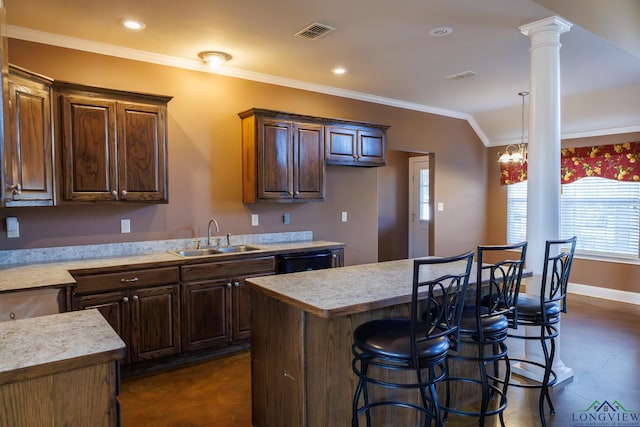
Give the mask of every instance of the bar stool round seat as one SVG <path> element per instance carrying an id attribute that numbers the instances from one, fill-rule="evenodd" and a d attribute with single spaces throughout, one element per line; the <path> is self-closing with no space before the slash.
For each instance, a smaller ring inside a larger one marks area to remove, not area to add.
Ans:
<path id="1" fill-rule="evenodd" d="M 457 346 L 458 323 L 462 312 L 473 259 L 473 252 L 447 258 L 427 258 L 414 260 L 412 295 L 409 318 L 374 319 L 360 325 L 353 331 L 352 358 L 352 368 L 358 379 L 352 406 L 352 426 L 359 426 L 359 416 L 365 414 L 367 426 L 371 426 L 372 416 L 371 410 L 382 406 L 408 409 L 416 412 L 415 418 L 411 415 L 411 425 L 443 426 L 441 413 L 435 385 L 443 381 L 446 375 L 445 362 L 449 350 Z M 433 280 L 421 281 L 421 269 L 426 266 L 433 266 L 438 278 Z M 389 415 L 384 411 L 379 414 L 393 418 L 377 421 L 376 425 L 390 425 L 397 422 L 397 414 Z M 425 321 L 419 317 L 423 311 L 431 313 Z M 391 389 L 408 391 L 392 393 Z"/>
<path id="2" fill-rule="evenodd" d="M 412 346 L 410 340 L 410 332 L 411 324 L 408 319 L 378 319 L 360 325 L 353 333 L 354 345 L 360 350 L 372 357 L 381 357 L 388 358 L 390 362 L 395 361 L 401 362 L 412 358 Z M 450 346 L 450 341 L 448 337 L 442 336 L 421 343 L 416 347 L 417 355 L 424 363 L 432 360 L 437 363 L 446 356 Z M 420 322 L 416 327 L 417 332 L 427 333 L 429 325 Z"/>
<path id="3" fill-rule="evenodd" d="M 527 241 L 513 245 L 479 246 L 477 258 L 477 273 L 475 297 L 465 305 L 460 322 L 460 335 L 461 351 L 448 355 L 447 368 L 450 373 L 446 380 L 445 420 L 450 413 L 458 415 L 477 417 L 480 427 L 484 426 L 486 417 L 499 415 L 501 426 L 505 426 L 503 414 L 507 407 L 507 391 L 511 372 L 506 341 L 510 327 L 514 325 L 514 320 L 507 315 L 515 312 L 520 288 L 527 247 Z M 478 387 L 479 405 L 475 402 L 453 402 L 451 396 L 451 389 L 454 383 L 461 384 L 474 384 Z M 505 259 L 493 264 L 484 262 L 491 251 L 495 257 L 503 253 L 518 254 L 511 259 Z M 478 366 L 475 372 L 471 366 L 465 371 L 460 370 L 466 363 Z M 451 373 L 451 364 L 458 364 L 455 376 Z M 504 377 L 500 376 L 500 365 L 504 366 Z M 487 369 L 487 365 L 494 367 L 492 372 Z M 497 402 L 490 407 L 490 400 Z"/>
<path id="4" fill-rule="evenodd" d="M 549 391 L 550 387 L 557 383 L 557 375 L 553 368 L 556 350 L 556 339 L 559 335 L 559 325 L 561 318 L 561 313 L 567 313 L 567 289 L 569 277 L 577 240 L 575 236 L 568 239 L 546 241 L 545 248 L 544 262 L 540 286 L 540 295 L 534 295 L 530 293 L 523 293 L 519 295 L 516 311 L 510 315 L 514 322 L 513 329 L 524 327 L 525 333 L 510 331 L 509 338 L 531 341 L 539 341 L 542 352 L 543 359 L 539 360 L 528 358 L 511 358 L 510 362 L 524 366 L 528 365 L 537 367 L 542 374 L 540 382 L 511 382 L 510 386 L 532 389 L 540 389 L 539 402 L 539 416 L 543 427 L 547 425 L 544 408 L 545 400 L 552 414 L 556 414 Z"/>

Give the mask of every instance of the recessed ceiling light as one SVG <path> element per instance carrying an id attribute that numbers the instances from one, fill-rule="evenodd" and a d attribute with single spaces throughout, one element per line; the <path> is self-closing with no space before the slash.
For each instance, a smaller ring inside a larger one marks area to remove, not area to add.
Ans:
<path id="1" fill-rule="evenodd" d="M 434 37 L 440 37 L 450 35 L 453 31 L 453 29 L 449 27 L 439 27 L 433 29 L 429 31 L 429 34 Z"/>
<path id="2" fill-rule="evenodd" d="M 332 70 L 332 71 L 334 74 L 339 75 L 345 74 L 347 71 L 345 68 L 341 67 L 337 67 Z"/>
<path id="3" fill-rule="evenodd" d="M 141 30 L 145 28 L 145 24 L 141 22 L 133 20 L 122 20 L 122 25 L 129 29 L 134 30 Z"/>
<path id="4" fill-rule="evenodd" d="M 205 63 L 209 65 L 209 67 L 216 69 L 220 67 L 224 63 L 232 59 L 231 55 L 227 53 L 219 51 L 205 51 L 198 54 L 198 55 L 202 60 Z"/>

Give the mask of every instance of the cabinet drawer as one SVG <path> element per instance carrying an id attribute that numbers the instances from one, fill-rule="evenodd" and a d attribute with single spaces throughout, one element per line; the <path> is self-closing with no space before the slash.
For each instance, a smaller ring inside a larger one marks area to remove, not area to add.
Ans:
<path id="1" fill-rule="evenodd" d="M 137 287 L 143 287 L 175 283 L 178 282 L 178 267 L 163 268 L 140 270 L 134 270 L 115 273 L 107 273 L 75 277 L 77 283 L 75 291 L 76 294 L 81 294 L 122 289 Z"/>
<path id="2" fill-rule="evenodd" d="M 275 259 L 272 255 L 271 257 L 264 257 L 231 261 L 224 261 L 195 265 L 185 266 L 181 267 L 181 275 L 182 281 L 190 281 L 205 280 L 221 278 L 228 278 L 240 276 L 256 275 L 275 272 Z"/>

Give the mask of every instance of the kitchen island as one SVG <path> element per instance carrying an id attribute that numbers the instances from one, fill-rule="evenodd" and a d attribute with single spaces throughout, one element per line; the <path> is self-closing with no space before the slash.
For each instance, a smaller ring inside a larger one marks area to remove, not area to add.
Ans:
<path id="1" fill-rule="evenodd" d="M 272 426 L 337 427 L 350 425 L 352 396 L 358 380 L 352 370 L 352 331 L 361 324 L 371 319 L 409 315 L 412 286 L 413 260 L 393 261 L 282 275 L 251 278 L 246 281 L 252 288 L 252 413 L 254 427 Z M 424 269 L 424 274 L 432 279 L 452 272 L 452 265 L 434 265 Z M 416 414 L 405 411 L 394 416 L 392 425 L 414 425 Z M 469 282 L 475 284 L 475 267 Z"/>
<path id="2" fill-rule="evenodd" d="M 97 310 L 86 310 L 0 323 L 0 426 L 38 426 L 49 425 L 64 426 L 120 426 L 118 398 L 118 362 L 124 355 L 125 347 L 124 343 Z"/>

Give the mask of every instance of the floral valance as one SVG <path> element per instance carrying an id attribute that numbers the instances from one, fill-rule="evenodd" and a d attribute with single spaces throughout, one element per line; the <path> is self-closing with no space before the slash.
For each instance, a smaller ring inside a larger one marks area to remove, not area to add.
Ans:
<path id="1" fill-rule="evenodd" d="M 566 148 L 561 150 L 561 183 L 565 184 L 573 182 L 580 178 L 592 176 L 623 181 L 640 181 L 640 142 L 629 142 L 627 143 L 586 147 Z M 527 180 L 527 163 L 519 164 L 500 164 L 501 184 L 508 185 Z"/>

